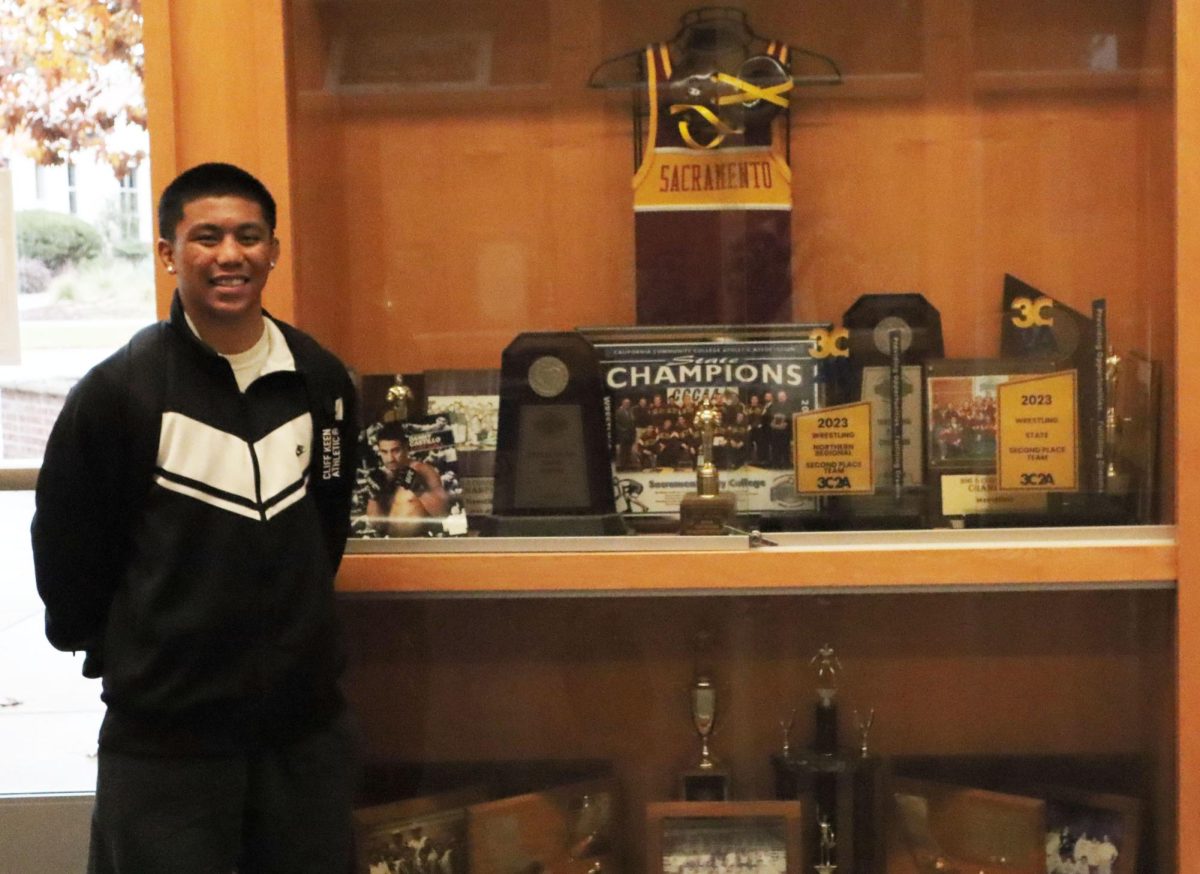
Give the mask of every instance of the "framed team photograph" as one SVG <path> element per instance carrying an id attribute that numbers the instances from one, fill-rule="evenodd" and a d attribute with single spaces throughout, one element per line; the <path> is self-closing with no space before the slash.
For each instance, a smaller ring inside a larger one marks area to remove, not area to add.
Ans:
<path id="1" fill-rule="evenodd" d="M 1046 804 L 1043 799 L 933 781 L 899 778 L 893 781 L 888 839 L 889 869 L 950 870 L 981 872 L 988 874 L 1043 874 Z"/>
<path id="2" fill-rule="evenodd" d="M 613 777 L 598 777 L 474 804 L 469 811 L 468 832 L 472 849 L 471 874 L 511 874 L 515 871 L 585 871 L 595 865 L 606 871 L 618 869 L 618 784 Z"/>
<path id="3" fill-rule="evenodd" d="M 356 874 L 391 874 L 402 871 L 435 871 L 441 874 L 465 874 L 469 873 L 468 806 L 486 799 L 486 791 L 481 787 L 470 787 L 460 790 L 355 809 L 354 814 L 356 837 Z"/>
<path id="4" fill-rule="evenodd" d="M 578 329 L 598 350 L 603 378 L 616 508 L 631 525 L 653 517 L 678 517 L 681 499 L 696 488 L 696 469 L 703 441 L 697 415 L 706 405 L 716 412 L 711 461 L 719 469 L 720 489 L 735 496 L 738 512 L 787 513 L 817 510 L 817 498 L 796 492 L 792 416 L 825 406 L 830 360 L 837 342 L 828 323 L 815 324 L 612 327 L 588 327 Z"/>
<path id="5" fill-rule="evenodd" d="M 1087 870 L 1096 874 L 1133 874 L 1137 869 L 1138 842 L 1141 820 L 1141 804 L 1137 799 L 1115 794 L 1093 793 L 1065 787 L 1041 786 L 1035 790 L 1046 803 L 1046 832 L 1045 836 L 1046 874 L 1059 874 Z"/>
<path id="6" fill-rule="evenodd" d="M 798 801 L 745 801 L 741 802 L 660 802 L 647 805 L 647 853 L 645 871 L 649 874 L 712 874 L 734 871 L 754 871 L 760 874 L 801 874 L 803 858 L 802 837 L 802 804 Z"/>
<path id="7" fill-rule="evenodd" d="M 927 466 L 933 472 L 959 472 L 994 473 L 996 469 L 998 441 L 998 386 L 1017 378 L 1054 372 L 1056 368 L 1049 359 L 938 359 L 925 363 L 925 438 Z"/>

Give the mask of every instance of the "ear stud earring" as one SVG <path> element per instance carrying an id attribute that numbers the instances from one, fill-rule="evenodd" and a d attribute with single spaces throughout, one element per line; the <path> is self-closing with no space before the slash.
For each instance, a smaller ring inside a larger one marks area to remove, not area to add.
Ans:
<path id="1" fill-rule="evenodd" d="M 175 267 L 172 265 L 168 265 L 166 269 L 169 274 L 174 274 L 175 272 Z"/>

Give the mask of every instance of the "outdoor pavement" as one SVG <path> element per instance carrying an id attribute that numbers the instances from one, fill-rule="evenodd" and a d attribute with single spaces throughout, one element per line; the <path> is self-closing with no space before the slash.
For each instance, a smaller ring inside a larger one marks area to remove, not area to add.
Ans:
<path id="1" fill-rule="evenodd" d="M 28 526 L 33 512 L 33 492 L 0 491 L 0 796 L 93 792 L 96 772 L 95 753 L 97 732 L 103 712 L 98 681 L 85 679 L 79 674 L 83 657 L 55 651 L 44 638 L 42 605 L 35 590 Z"/>
<path id="2" fill-rule="evenodd" d="M 34 583 L 29 532 L 34 503 L 32 491 L 0 491 L 0 800 L 13 796 L 94 792 L 96 769 L 96 738 L 103 713 L 99 681 L 84 679 L 80 673 L 83 657 L 54 650 L 43 636 L 43 608 Z M 0 383 L 21 383 L 33 380 L 77 380 L 87 369 L 126 341 L 133 331 L 153 319 L 152 313 L 140 321 L 85 321 L 76 326 L 87 332 L 73 348 L 64 347 L 61 338 L 71 323 L 56 321 L 22 323 L 22 363 L 0 367 Z M 5 870 L 4 845 L 0 840 L 0 870 Z"/>

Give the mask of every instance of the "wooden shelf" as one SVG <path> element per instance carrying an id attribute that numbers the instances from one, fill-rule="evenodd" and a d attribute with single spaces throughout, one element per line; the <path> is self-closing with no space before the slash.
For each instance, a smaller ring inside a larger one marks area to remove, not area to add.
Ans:
<path id="1" fill-rule="evenodd" d="M 1075 69 L 1053 70 L 987 70 L 974 73 L 972 83 L 976 93 L 990 95 L 1044 93 L 1065 93 L 1073 96 L 1109 92 L 1152 90 L 1162 90 L 1171 84 L 1169 72 L 1160 68 L 1145 68 L 1104 71 L 1096 71 Z"/>
<path id="2" fill-rule="evenodd" d="M 353 542 L 338 577 L 338 591 L 345 594 L 443 595 L 738 594 L 837 591 L 933 591 L 1046 588 L 1172 588 L 1176 577 L 1175 529 L 1167 526 L 1140 527 L 900 532 L 853 532 L 771 535 L 778 545 L 754 547 L 746 537 L 683 538 L 668 536 L 601 538 L 470 539 L 413 542 L 379 541 Z"/>

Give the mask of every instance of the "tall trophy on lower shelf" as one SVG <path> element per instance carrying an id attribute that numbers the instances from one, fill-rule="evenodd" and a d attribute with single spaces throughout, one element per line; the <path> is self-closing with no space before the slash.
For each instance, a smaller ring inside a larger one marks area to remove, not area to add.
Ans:
<path id="1" fill-rule="evenodd" d="M 686 801 L 726 801 L 730 799 L 730 777 L 728 772 L 720 767 L 710 748 L 711 739 L 717 724 L 718 703 L 716 686 L 707 671 L 697 667 L 697 671 L 689 692 L 692 724 L 700 740 L 700 754 L 692 766 L 680 775 L 680 797 Z M 698 656 L 703 654 L 712 641 L 707 633 L 697 635 L 695 644 Z"/>
<path id="2" fill-rule="evenodd" d="M 842 665 L 831 645 L 824 644 L 809 662 L 814 672 L 814 738 L 809 746 L 800 748 L 790 740 L 791 720 L 781 721 L 784 732 L 784 751 L 772 756 L 777 798 L 805 800 L 807 810 L 806 845 L 810 847 L 809 870 L 822 874 L 882 874 L 885 863 L 881 828 L 883 795 L 881 762 L 868 748 L 868 735 L 874 721 L 875 710 L 869 710 L 864 718 L 856 710 L 857 744 L 851 748 L 841 748 L 838 741 L 839 688 Z"/>

